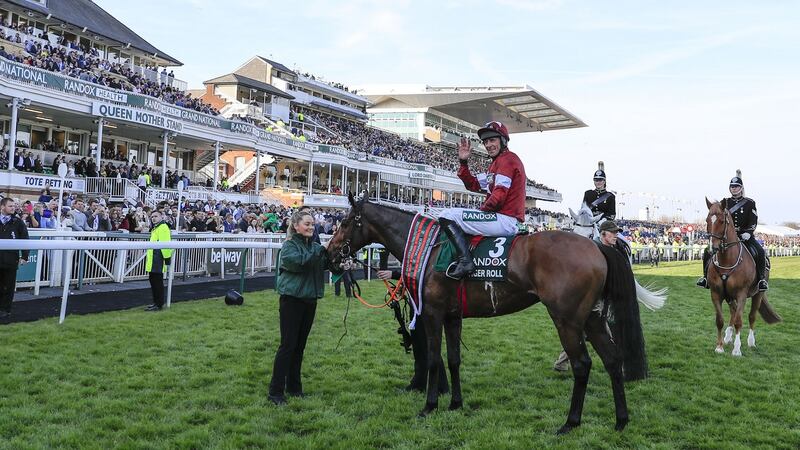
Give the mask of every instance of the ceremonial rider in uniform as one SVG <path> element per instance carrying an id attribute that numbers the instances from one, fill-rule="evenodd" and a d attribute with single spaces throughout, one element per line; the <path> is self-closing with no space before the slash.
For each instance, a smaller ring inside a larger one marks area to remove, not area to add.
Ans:
<path id="1" fill-rule="evenodd" d="M 593 173 L 593 178 L 595 189 L 585 191 L 583 199 L 583 203 L 589 207 L 594 215 L 600 214 L 602 218 L 602 222 L 600 226 L 600 235 L 596 238 L 605 243 L 604 236 L 614 234 L 614 237 L 620 229 L 613 221 L 616 216 L 616 204 L 615 195 L 611 192 L 606 190 L 606 175 L 603 161 L 598 161 L 598 169 Z M 557 371 L 566 371 L 570 369 L 569 359 L 567 353 L 563 350 L 555 361 L 553 368 Z M 616 238 L 612 240 L 609 238 L 610 245 L 620 247 Z M 604 227 L 603 224 L 609 224 Z"/>
<path id="2" fill-rule="evenodd" d="M 594 172 L 593 178 L 595 189 L 585 191 L 583 201 L 592 211 L 594 215 L 601 214 L 604 220 L 614 220 L 616 216 L 616 204 L 615 195 L 611 192 L 606 190 L 606 174 L 604 170 L 604 165 L 603 161 L 598 161 L 598 170 Z"/>
<path id="3" fill-rule="evenodd" d="M 755 239 L 754 235 L 758 219 L 755 201 L 744 196 L 743 183 L 740 170 L 737 170 L 736 176 L 731 179 L 729 186 L 731 197 L 725 198 L 720 202 L 722 207 L 730 212 L 736 232 L 740 239 L 754 255 L 758 282 L 758 292 L 768 291 L 768 284 L 765 278 L 766 256 L 764 249 Z M 707 276 L 708 262 L 711 256 L 707 247 L 703 255 L 703 277 L 698 280 L 697 285 L 701 287 L 708 288 Z"/>
<path id="4" fill-rule="evenodd" d="M 526 176 L 524 167 L 519 157 L 508 149 L 509 133 L 506 125 L 492 120 L 477 132 L 492 161 L 486 174 L 473 175 L 469 170 L 468 161 L 471 154 L 470 142 L 463 137 L 457 151 L 461 166 L 457 174 L 468 190 L 487 194 L 486 200 L 478 210 L 451 208 L 443 211 L 439 220 L 442 229 L 456 248 L 457 260 L 447 269 L 447 276 L 459 280 L 475 269 L 465 234 L 490 236 L 513 235 L 517 233 L 517 224 L 524 221 Z"/>

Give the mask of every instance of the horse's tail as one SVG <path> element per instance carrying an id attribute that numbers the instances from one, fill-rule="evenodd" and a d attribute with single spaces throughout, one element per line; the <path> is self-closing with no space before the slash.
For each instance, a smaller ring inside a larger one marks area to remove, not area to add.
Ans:
<path id="1" fill-rule="evenodd" d="M 636 289 L 636 294 L 638 301 L 647 308 L 652 311 L 659 309 L 663 307 L 667 297 L 667 288 L 655 289 L 651 286 L 653 285 L 643 286 L 639 284 L 638 280 L 634 280 Z"/>
<path id="2" fill-rule="evenodd" d="M 774 324 L 782 321 L 782 317 L 774 310 L 767 300 L 767 296 L 763 295 L 759 308 L 759 312 L 764 321 L 768 324 Z"/>
<path id="3" fill-rule="evenodd" d="M 629 381 L 647 378 L 648 370 L 644 339 L 639 314 L 636 284 L 631 267 L 626 257 L 619 251 L 612 247 L 600 244 L 599 247 L 606 260 L 608 268 L 604 291 L 604 297 L 612 307 L 613 316 L 609 320 L 612 325 L 612 337 L 620 350 L 623 358 L 623 369 L 625 380 Z"/>

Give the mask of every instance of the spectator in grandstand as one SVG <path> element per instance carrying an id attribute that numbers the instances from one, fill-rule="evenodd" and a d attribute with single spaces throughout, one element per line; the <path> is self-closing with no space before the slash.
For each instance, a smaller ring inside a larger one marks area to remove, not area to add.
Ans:
<path id="1" fill-rule="evenodd" d="M 324 295 L 324 282 L 323 275 L 329 264 L 325 247 L 313 241 L 314 229 L 314 219 L 310 212 L 302 210 L 292 214 L 287 238 L 281 249 L 278 264 L 279 273 L 277 283 L 277 289 L 280 296 L 280 319 L 281 341 L 275 357 L 271 381 L 269 386 L 268 399 L 276 405 L 286 404 L 286 396 L 304 396 L 301 378 L 301 372 L 304 350 L 314 320 L 317 300 Z"/>
<path id="2" fill-rule="evenodd" d="M 0 250 L 0 319 L 7 318 L 11 315 L 12 305 L 16 282 L 17 269 L 28 262 L 29 250 Z M 5 197 L 0 202 L 0 239 L 28 239 L 28 231 L 24 222 L 16 214 L 16 203 L 11 197 Z"/>
<path id="3" fill-rule="evenodd" d="M 91 227 L 88 222 L 88 218 L 85 212 L 85 203 L 81 200 L 76 200 L 74 204 L 74 208 L 70 212 L 70 217 L 72 221 L 71 227 L 73 231 L 92 231 Z"/>
<path id="4" fill-rule="evenodd" d="M 225 217 L 225 220 L 223 224 L 223 231 L 227 233 L 238 233 L 239 229 L 238 225 L 234 219 L 232 214 L 228 213 Z"/>
<path id="5" fill-rule="evenodd" d="M 146 311 L 160 311 L 164 304 L 164 292 L 163 275 L 170 264 L 173 250 L 171 249 L 148 249 L 146 257 L 146 272 L 148 272 L 150 285 L 154 303 L 145 308 Z M 150 215 L 151 220 L 154 225 L 151 231 L 150 242 L 168 242 L 172 240 L 170 228 L 164 220 L 160 212 L 155 211 Z"/>
<path id="6" fill-rule="evenodd" d="M 137 232 L 138 222 L 135 215 L 135 210 L 129 209 L 127 213 L 124 217 L 118 229 L 119 230 L 125 230 L 129 232 Z"/>
<path id="7" fill-rule="evenodd" d="M 92 219 L 91 227 L 93 231 L 112 231 L 112 227 L 110 217 L 106 208 L 102 206 L 97 206 L 94 210 L 91 221 Z"/>
<path id="8" fill-rule="evenodd" d="M 42 189 L 39 197 L 38 201 L 42 203 L 46 203 L 50 202 L 53 198 L 50 191 L 50 187 L 49 183 L 47 184 L 46 184 L 44 189 Z"/>

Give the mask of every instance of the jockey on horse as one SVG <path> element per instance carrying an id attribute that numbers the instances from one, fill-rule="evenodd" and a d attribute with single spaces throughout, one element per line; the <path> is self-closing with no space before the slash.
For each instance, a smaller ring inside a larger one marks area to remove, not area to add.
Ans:
<path id="1" fill-rule="evenodd" d="M 467 164 L 471 153 L 469 141 L 463 137 L 458 148 L 460 167 L 457 174 L 469 191 L 486 193 L 487 197 L 479 211 L 461 208 L 452 208 L 444 210 L 440 216 L 439 224 L 455 247 L 458 259 L 447 269 L 447 276 L 456 279 L 461 279 L 476 269 L 470 253 L 469 243 L 465 234 L 494 236 L 505 235 L 513 235 L 517 233 L 517 224 L 523 222 L 525 213 L 526 177 L 524 167 L 519 157 L 508 149 L 509 133 L 506 125 L 492 120 L 477 132 L 492 161 L 486 174 L 472 175 Z"/>
<path id="2" fill-rule="evenodd" d="M 741 176 L 741 171 L 737 170 L 737 175 L 730 180 L 729 187 L 731 197 L 725 198 L 720 202 L 721 206 L 729 211 L 732 217 L 736 232 L 740 239 L 754 256 L 754 260 L 756 264 L 756 275 L 758 280 L 758 292 L 768 291 L 768 284 L 765 278 L 766 256 L 764 249 L 755 239 L 754 234 L 758 219 L 755 201 L 744 196 L 743 182 Z M 706 247 L 703 256 L 703 275 L 696 284 L 701 287 L 709 289 L 707 278 L 708 264 L 711 254 Z"/>

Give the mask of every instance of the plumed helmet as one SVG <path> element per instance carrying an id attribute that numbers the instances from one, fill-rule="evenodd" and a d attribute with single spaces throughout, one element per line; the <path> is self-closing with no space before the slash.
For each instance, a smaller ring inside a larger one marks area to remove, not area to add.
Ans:
<path id="1" fill-rule="evenodd" d="M 737 169 L 736 172 L 736 176 L 733 177 L 730 181 L 729 185 L 730 187 L 737 186 L 742 186 L 743 188 L 743 182 L 741 176 L 741 170 Z"/>
<path id="2" fill-rule="evenodd" d="M 605 181 L 606 179 L 606 174 L 604 170 L 604 162 L 599 160 L 598 165 L 598 169 L 594 172 L 593 179 L 596 180 L 601 180 Z"/>
<path id="3" fill-rule="evenodd" d="M 478 130 L 477 132 L 479 139 L 483 140 L 488 139 L 494 137 L 500 137 L 503 147 L 506 147 L 508 142 L 510 139 L 509 133 L 507 127 L 503 123 L 496 121 L 492 121 L 487 123 L 484 127 Z"/>

